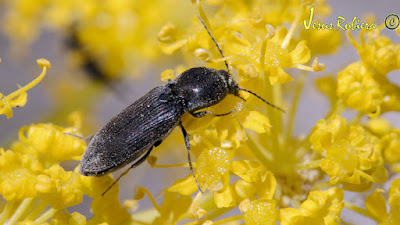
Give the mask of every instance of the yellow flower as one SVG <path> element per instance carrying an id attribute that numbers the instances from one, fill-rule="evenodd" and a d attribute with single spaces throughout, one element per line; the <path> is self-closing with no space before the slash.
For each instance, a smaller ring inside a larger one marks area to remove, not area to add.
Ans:
<path id="1" fill-rule="evenodd" d="M 55 209 L 65 208 L 71 206 L 79 204 L 82 200 L 82 194 L 80 180 L 80 175 L 75 172 L 66 172 L 63 168 L 58 165 L 54 165 L 48 169 L 43 171 L 43 174 L 37 176 L 35 188 L 39 193 L 38 197 L 45 202 Z"/>
<path id="2" fill-rule="evenodd" d="M 383 222 L 387 219 L 388 215 L 386 207 L 386 203 L 385 199 L 381 193 L 383 190 L 378 189 L 370 195 L 365 199 L 365 204 L 366 208 L 379 222 Z"/>
<path id="3" fill-rule="evenodd" d="M 389 190 L 389 197 L 388 202 L 391 208 L 388 216 L 387 219 L 384 224 L 391 225 L 397 224 L 400 223 L 400 207 L 399 203 L 400 197 L 400 179 L 397 179 L 393 180 Z"/>
<path id="4" fill-rule="evenodd" d="M 400 50 L 400 44 L 393 44 L 390 39 L 384 36 L 381 36 L 379 30 L 375 30 L 375 32 L 366 32 L 364 31 L 360 32 L 361 45 L 355 41 L 348 31 L 349 38 L 351 42 L 358 52 L 360 56 L 362 61 L 371 68 L 375 70 L 381 76 L 385 75 L 391 71 L 395 69 L 400 69 L 400 65 L 398 65 L 398 62 Z M 365 33 L 367 33 L 367 37 L 365 41 Z"/>
<path id="5" fill-rule="evenodd" d="M 368 114 L 375 117 L 378 116 L 382 112 L 390 111 L 394 110 L 399 111 L 400 95 L 400 88 L 389 82 L 385 76 L 376 74 L 372 71 L 362 62 L 356 62 L 348 66 L 338 74 L 337 81 L 337 94 L 340 99 L 343 99 L 347 106 Z"/>
<path id="6" fill-rule="evenodd" d="M 263 114 L 257 111 L 251 111 L 249 112 L 241 112 L 238 116 L 238 118 L 242 123 L 244 127 L 255 131 L 259 133 L 263 133 L 268 132 L 271 126 L 268 118 Z"/>
<path id="7" fill-rule="evenodd" d="M 82 93 L 73 93 L 67 83 L 62 82 L 65 88 L 51 87 L 71 99 L 48 123 L 25 126 L 19 131 L 19 139 L 0 151 L 0 193 L 5 201 L 1 202 L 0 224 L 159 224 L 218 225 L 230 223 L 261 224 L 334 224 L 347 223 L 345 215 L 340 212 L 345 207 L 383 224 L 398 224 L 400 220 L 400 180 L 394 180 L 386 196 L 380 188 L 366 198 L 362 197 L 374 183 L 379 183 L 386 193 L 388 175 L 395 177 L 400 167 L 398 152 L 399 131 L 388 122 L 370 119 L 381 113 L 400 110 L 400 88 L 387 79 L 386 74 L 400 67 L 399 45 L 380 35 L 378 30 L 366 33 L 362 30 L 360 44 L 349 38 L 360 54 L 360 60 L 346 66 L 338 75 L 337 82 L 331 77 L 320 78 L 316 83 L 321 92 L 328 96 L 331 106 L 328 114 L 318 122 L 310 134 L 296 135 L 295 129 L 300 96 L 309 72 L 323 71 L 325 67 L 315 56 L 319 54 L 333 54 L 342 44 L 339 31 L 302 29 L 302 21 L 308 19 L 310 7 L 315 7 L 318 19 L 328 15 L 331 10 L 325 1 L 304 0 L 300 1 L 241 0 L 177 1 L 154 0 L 146 1 L 106 0 L 101 2 L 72 0 L 63 2 L 14 0 L 4 3 L 5 29 L 13 44 L 21 46 L 34 40 L 42 27 L 61 33 L 72 39 L 73 60 L 82 66 L 91 66 L 108 81 L 126 74 L 148 74 L 138 71 L 147 65 L 166 65 L 165 57 L 159 57 L 161 52 L 169 54 L 168 58 L 182 63 L 162 72 L 161 81 L 173 79 L 187 69 L 197 66 L 224 69 L 227 61 L 230 72 L 241 87 L 251 90 L 275 105 L 285 109 L 288 114 L 283 114 L 248 93 L 240 92 L 242 99 L 230 95 L 217 105 L 204 109 L 219 114 L 234 112 L 226 116 L 195 118 L 189 114 L 182 117 L 182 124 L 189 134 L 194 172 L 204 192 L 200 192 L 193 176 L 188 170 L 188 164 L 157 165 L 155 160 L 173 152 L 162 151 L 163 147 L 179 143 L 179 152 L 184 147 L 181 133 L 174 131 L 147 161 L 153 168 L 182 167 L 189 174 L 181 179 L 177 179 L 156 198 L 144 187 L 136 187 L 134 198 L 120 203 L 118 183 L 102 196 L 114 181 L 111 174 L 96 178 L 80 176 L 77 171 L 65 171 L 60 165 L 79 160 L 86 147 L 84 141 L 68 134 L 82 135 L 79 129 L 88 127 L 88 120 L 82 120 L 79 111 L 65 117 L 66 112 L 76 111 L 75 98 L 67 95 L 79 96 L 86 109 L 92 106 L 87 100 L 98 89 L 92 85 Z M 26 90 L 9 99 L 0 99 L 0 112 L 10 117 L 12 107 L 25 104 Z M 91 208 L 93 216 L 88 220 L 81 214 L 67 211 L 65 207 L 77 205 L 84 195 L 92 199 Z M 366 201 L 364 209 L 343 200 L 343 190 Z M 195 14 L 199 14 L 224 52 L 222 56 Z M 338 115 L 344 110 L 344 106 L 357 110 L 359 115 L 347 120 Z M 54 124 L 55 117 L 70 121 L 70 127 L 61 127 Z M 229 217 L 226 212 L 236 209 L 237 214 Z M 141 203 L 148 199 L 153 207 Z"/>
<path id="8" fill-rule="evenodd" d="M 33 157 L 29 155 L 25 155 L 20 153 L 15 152 L 11 150 L 4 151 L 4 149 L 0 148 L 0 194 L 8 201 L 15 200 L 19 200 L 27 198 L 36 196 L 37 195 L 34 184 L 36 183 L 36 176 L 40 174 L 43 169 L 43 165 Z"/>
<path id="9" fill-rule="evenodd" d="M 383 103 L 384 92 L 379 85 L 373 78 L 372 73 L 366 68 L 362 62 L 357 62 L 348 66 L 338 74 L 337 81 L 337 93 L 338 97 L 344 100 L 347 106 L 353 108 L 362 112 L 367 113 L 379 115 L 382 110 L 381 107 L 382 101 Z"/>
<path id="10" fill-rule="evenodd" d="M 353 184 L 363 184 L 366 180 L 370 182 L 384 183 L 388 176 L 387 172 L 383 165 L 382 155 L 374 148 L 374 144 L 377 143 L 377 138 L 367 133 L 362 127 L 356 126 L 349 126 L 344 118 L 336 115 L 327 123 L 325 120 L 320 120 L 311 132 L 310 141 L 316 152 L 320 153 L 324 152 L 326 154 L 320 163 L 320 168 L 330 176 L 330 181 L 335 184 L 339 182 L 343 182 Z"/>
<path id="11" fill-rule="evenodd" d="M 276 180 L 272 173 L 266 170 L 266 168 L 257 162 L 243 161 L 234 161 L 230 162 L 229 154 L 233 154 L 230 152 L 226 153 L 227 150 L 217 149 L 203 152 L 196 163 L 197 167 L 197 171 L 196 175 L 201 183 L 206 177 L 205 184 L 214 194 L 214 201 L 218 208 L 225 207 L 231 207 L 236 205 L 242 200 L 248 198 L 253 199 L 257 196 L 262 199 L 272 199 L 276 186 Z M 191 174 L 186 177 L 186 178 L 175 181 L 174 184 L 167 189 L 169 191 L 175 191 L 183 195 L 190 195 L 198 189 Z M 244 180 L 239 180 L 232 185 L 229 185 L 229 172 L 232 172 Z M 211 154 L 215 151 L 218 151 L 218 154 Z"/>
<path id="12" fill-rule="evenodd" d="M 398 65 L 400 48 L 400 44 L 394 44 L 386 37 L 380 36 L 379 31 L 367 33 L 368 37 L 367 40 L 364 40 L 365 31 L 360 32 L 361 44 L 357 43 L 349 33 L 349 38 L 354 47 L 358 50 L 361 60 L 348 66 L 338 74 L 338 85 L 337 94 L 340 99 L 343 99 L 347 106 L 358 110 L 371 116 L 376 117 L 382 112 L 393 111 L 399 111 L 400 95 L 400 88 L 389 81 L 385 75 L 395 69 L 399 69 L 400 65 Z"/>
<path id="13" fill-rule="evenodd" d="M 253 200 L 257 196 L 262 199 L 272 199 L 274 195 L 277 184 L 277 182 L 274 176 L 271 172 L 266 170 L 267 169 L 258 162 L 243 160 L 245 161 L 233 161 L 231 167 L 231 171 L 238 176 L 244 180 L 239 180 L 234 184 L 236 195 L 239 200 L 247 199 L 248 198 Z"/>
<path id="14" fill-rule="evenodd" d="M 165 192 L 164 200 L 159 209 L 160 216 L 157 217 L 151 224 L 155 225 L 160 224 L 175 224 L 182 219 L 185 215 L 192 201 L 192 199 L 188 196 L 182 196 L 178 194 L 169 192 Z"/>
<path id="15" fill-rule="evenodd" d="M 68 132 L 74 132 L 74 128 L 65 128 L 49 124 L 40 124 L 36 125 L 21 128 L 19 133 L 21 141 L 14 143 L 13 148 L 17 151 L 34 155 L 43 162 L 51 163 L 72 160 L 79 160 L 86 147 L 86 143 L 82 140 L 67 134 Z"/>
<path id="16" fill-rule="evenodd" d="M 389 205 L 393 207 L 394 208 L 398 208 L 400 202 L 398 201 L 400 197 L 400 178 L 393 180 L 390 187 L 389 192 Z"/>
<path id="17" fill-rule="evenodd" d="M 233 207 L 237 205 L 236 195 L 235 194 L 235 190 L 233 186 L 231 185 L 227 185 L 221 190 L 216 190 L 214 193 L 214 201 L 218 208 L 229 207 Z"/>
<path id="18" fill-rule="evenodd" d="M 257 225 L 261 224 L 270 225 L 275 224 L 275 221 L 277 212 L 275 208 L 276 208 L 276 204 L 275 200 L 265 199 L 261 200 L 256 200 L 251 202 L 249 207 L 248 208 L 244 213 L 245 213 L 245 224 L 252 225 Z"/>
<path id="19" fill-rule="evenodd" d="M 174 77 L 174 71 L 169 69 L 170 70 L 166 70 L 161 73 L 161 80 L 164 81 L 172 80 Z"/>
<path id="20" fill-rule="evenodd" d="M 102 198 L 102 194 L 114 180 L 109 175 L 101 178 L 85 177 L 81 176 L 76 170 L 68 172 L 58 165 L 61 161 L 72 160 L 79 160 L 86 146 L 83 140 L 64 133 L 69 132 L 79 133 L 76 127 L 63 128 L 50 124 L 41 124 L 20 128 L 20 141 L 15 142 L 8 151 L 0 147 L 0 193 L 7 203 L 0 217 L 1 225 L 6 221 L 10 224 L 14 224 L 19 221 L 23 221 L 27 217 L 24 224 L 42 224 L 51 219 L 50 224 L 86 224 L 86 218 L 78 213 L 69 214 L 65 212 L 65 208 L 79 204 L 82 200 L 84 194 L 93 197 L 92 208 L 95 215 L 89 222 L 95 224 L 106 222 L 110 224 L 118 224 L 132 220 L 125 208 L 120 204 L 117 189 L 112 189 Z M 72 117 L 72 123 L 76 125 L 81 124 L 79 115 L 75 113 Z M 119 215 L 117 220 L 115 215 Z"/>
<path id="21" fill-rule="evenodd" d="M 366 127 L 370 132 L 377 136 L 381 137 L 386 134 L 390 132 L 392 130 L 392 126 L 389 121 L 383 118 L 375 118 L 377 119 L 372 119 L 367 122 Z"/>
<path id="22" fill-rule="evenodd" d="M 1 94 L 0 92 L 0 115 L 2 114 L 6 115 L 7 119 L 11 118 L 13 115 L 12 108 L 15 107 L 20 107 L 25 105 L 27 100 L 27 95 L 26 91 L 30 89 L 40 82 L 44 77 L 46 74 L 47 69 L 50 69 L 51 65 L 50 64 L 47 60 L 43 59 L 38 59 L 40 60 L 37 60 L 38 65 L 42 68 L 42 73 L 35 79 L 23 87 L 21 87 L 17 90 L 6 96 L 3 96 L 2 92 Z"/>
<path id="23" fill-rule="evenodd" d="M 208 151 L 203 151 L 198 158 L 196 164 L 197 171 L 199 182 L 205 182 L 213 191 L 218 191 L 226 187 L 229 183 L 229 170 L 231 161 L 230 161 L 235 151 L 219 148 L 215 148 Z"/>
<path id="24" fill-rule="evenodd" d="M 102 195 L 104 192 L 114 181 L 110 175 L 100 177 L 91 177 L 81 176 L 81 182 L 82 192 L 87 195 L 93 199 L 91 206 L 92 211 L 94 216 L 91 218 L 90 223 L 97 224 L 105 222 L 110 225 L 128 223 L 132 219 L 126 208 L 120 203 L 118 196 L 118 184 L 114 185 L 103 197 Z M 114 216 L 118 214 L 118 217 Z"/>
<path id="25" fill-rule="evenodd" d="M 289 208 L 279 209 L 279 216 L 277 219 L 280 224 L 284 225 L 311 224 L 309 225 L 318 224 L 322 224 L 331 225 L 335 224 L 340 225 L 340 213 L 344 206 L 343 202 L 343 191 L 339 188 L 332 188 L 325 191 L 311 191 L 306 201 L 302 203 L 299 209 Z"/>
<path id="26" fill-rule="evenodd" d="M 53 144 L 52 156 L 49 151 L 40 151 L 46 144 L 42 136 L 37 134 L 29 136 L 30 142 L 25 142 L 26 137 L 21 136 L 21 141 L 15 142 L 11 147 L 11 149 L 6 151 L 0 147 L 0 193 L 7 202 L 3 211 L 0 217 L 0 223 L 14 224 L 19 221 L 26 219 L 25 224 L 42 224 L 51 218 L 53 224 L 60 224 L 60 220 L 69 221 L 73 223 L 85 224 L 86 219 L 82 215 L 75 213 L 69 216 L 65 215 L 58 215 L 64 208 L 78 204 L 82 201 L 81 176 L 76 172 L 67 172 L 57 164 L 63 159 L 58 158 L 56 152 L 61 150 L 62 156 L 67 160 L 78 157 L 74 154 L 82 154 L 82 151 L 76 153 L 77 145 L 82 145 L 81 141 L 77 138 L 68 136 L 76 140 L 66 140 L 61 131 L 71 131 L 76 128 L 63 128 L 48 124 L 45 128 L 46 132 L 42 130 L 38 132 L 46 137 L 46 134 L 57 131 L 60 132 L 58 142 Z M 37 129 L 37 126 L 33 125 L 29 128 Z M 26 128 L 21 128 L 22 133 Z"/>
<path id="27" fill-rule="evenodd" d="M 198 189 L 198 188 L 192 175 L 193 174 L 189 174 L 187 177 L 180 179 L 175 180 L 175 181 L 171 186 L 167 188 L 167 191 L 174 192 L 176 192 L 183 195 L 190 195 L 197 191 Z"/>
<path id="28" fill-rule="evenodd" d="M 368 213 L 367 215 L 376 221 L 381 225 L 392 225 L 400 223 L 400 210 L 399 206 L 400 194 L 400 179 L 393 180 L 389 190 L 389 197 L 387 202 L 386 202 L 385 198 L 382 194 L 383 190 L 379 189 L 376 190 L 365 199 L 365 205 Z M 387 203 L 389 203 L 390 209 L 389 213 L 387 210 Z"/>
<path id="29" fill-rule="evenodd" d="M 398 129 L 392 129 L 391 131 L 386 134 L 382 136 L 378 143 L 376 144 L 376 148 L 383 153 L 384 160 L 392 165 L 394 170 L 396 171 L 400 171 L 400 130 Z"/>
<path id="30" fill-rule="evenodd" d="M 299 41 L 290 52 L 288 49 L 290 40 L 293 34 L 293 30 L 288 31 L 284 28 L 280 27 L 275 31 L 270 22 L 266 13 L 260 11 L 271 12 L 271 8 L 274 3 L 268 7 L 268 11 L 263 9 L 264 5 L 260 4 L 251 11 L 241 3 L 229 5 L 226 11 L 237 11 L 236 17 L 228 17 L 220 12 L 214 17 L 212 22 L 213 26 L 211 31 L 216 39 L 225 51 L 224 54 L 228 56 L 228 60 L 231 65 L 239 70 L 239 75 L 247 76 L 247 72 L 252 67 L 252 79 L 261 75 L 255 75 L 261 71 L 268 71 L 268 79 L 272 85 L 287 82 L 293 80 L 283 69 L 292 67 L 310 71 L 317 71 L 317 65 L 324 67 L 320 64 L 310 67 L 303 65 L 309 61 L 311 57 L 311 53 L 305 41 Z M 218 64 L 222 66 L 220 56 L 208 35 L 199 22 L 197 22 L 195 27 L 187 32 L 177 30 L 176 26 L 170 23 L 166 24 L 161 30 L 158 37 L 161 42 L 161 48 L 165 53 L 170 54 L 180 49 L 184 49 L 188 53 L 194 53 L 202 62 L 207 62 L 209 67 L 214 67 Z M 281 15 L 271 18 L 279 18 L 279 21 L 275 21 L 272 25 L 277 26 L 288 20 L 292 20 L 296 17 L 293 27 L 294 29 L 306 9 L 302 5 L 295 2 L 291 2 L 291 8 L 286 11 L 275 11 Z M 210 24 L 209 20 L 204 13 L 200 5 L 197 5 L 201 16 L 206 24 Z M 222 17 L 226 21 L 231 21 L 227 23 L 220 23 Z M 225 32 L 217 32 L 223 30 Z"/>
<path id="31" fill-rule="evenodd" d="M 82 215 L 79 213 L 75 212 L 70 214 L 66 211 L 58 211 L 53 217 L 51 221 L 50 220 L 50 224 L 59 225 L 85 225 L 86 223 L 86 218 Z"/>

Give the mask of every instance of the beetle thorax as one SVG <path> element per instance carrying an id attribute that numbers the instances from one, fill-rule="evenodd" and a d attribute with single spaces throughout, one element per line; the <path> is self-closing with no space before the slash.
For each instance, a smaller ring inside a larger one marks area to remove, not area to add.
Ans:
<path id="1" fill-rule="evenodd" d="M 227 94 L 234 94 L 234 89 L 235 83 L 233 79 L 229 76 L 228 72 L 221 70 L 218 71 L 214 69 L 202 67 L 190 69 L 181 74 L 176 80 L 174 80 L 171 86 L 173 92 L 177 94 L 180 98 L 184 100 L 184 109 L 191 112 L 211 106 L 219 102 L 224 99 Z"/>

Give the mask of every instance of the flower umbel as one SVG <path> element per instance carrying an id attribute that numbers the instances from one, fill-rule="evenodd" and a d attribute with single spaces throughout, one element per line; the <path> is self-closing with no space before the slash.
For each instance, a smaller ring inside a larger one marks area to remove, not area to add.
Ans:
<path id="1" fill-rule="evenodd" d="M 157 185 L 163 176 L 155 177 L 151 188 L 144 184 L 128 191 L 133 197 L 120 204 L 118 184 L 102 197 L 102 193 L 114 182 L 113 176 L 89 177 L 79 175 L 77 164 L 86 148 L 86 142 L 77 137 L 91 133 L 89 118 L 83 116 L 84 110 L 92 106 L 93 96 L 99 97 L 95 87 L 82 88 L 88 92 L 76 93 L 72 101 L 44 123 L 28 125 L 20 128 L 17 140 L 0 149 L 0 192 L 2 196 L 0 224 L 160 224 L 217 225 L 230 223 L 299 225 L 320 224 L 351 224 L 344 211 L 351 211 L 380 224 L 400 224 L 400 181 L 397 176 L 400 169 L 400 130 L 383 118 L 389 112 L 396 114 L 400 109 L 400 88 L 387 77 L 389 73 L 400 68 L 400 45 L 381 34 L 380 29 L 360 32 L 360 40 L 356 40 L 348 31 L 348 39 L 361 57 L 341 68 L 333 68 L 339 73 L 318 77 L 315 82 L 319 90 L 329 98 L 330 105 L 327 114 L 317 122 L 309 133 L 302 128 L 303 136 L 294 133 L 301 93 L 310 74 L 319 74 L 326 66 L 317 59 L 321 55 L 330 56 L 342 46 L 341 30 L 304 30 L 301 23 L 308 19 L 310 6 L 319 18 L 327 16 L 331 10 L 325 1 L 216 0 L 200 1 L 175 1 L 153 0 L 142 2 L 120 0 L 114 1 L 71 1 L 63 3 L 17 0 L 4 3 L 6 25 L 4 29 L 15 44 L 32 42 L 38 35 L 41 26 L 59 33 L 65 33 L 73 47 L 72 57 L 73 61 L 105 75 L 107 81 L 119 78 L 124 74 L 147 74 L 140 70 L 151 63 L 152 67 L 160 66 L 162 82 L 173 79 L 189 68 L 200 66 L 228 70 L 240 86 L 253 92 L 275 105 L 286 110 L 286 115 L 244 91 L 240 91 L 240 98 L 230 94 L 221 102 L 204 110 L 219 114 L 233 113 L 222 116 L 207 115 L 202 118 L 195 118 L 190 114 L 182 116 L 181 121 L 189 136 L 194 172 L 203 192 L 200 192 L 193 176 L 188 171 L 189 163 L 165 165 L 159 162 L 171 156 L 176 148 L 182 156 L 182 135 L 173 133 L 146 159 L 154 171 L 161 167 L 168 176 L 168 185 Z M 47 61 L 41 60 L 42 74 L 27 85 L 6 96 L 0 95 L 0 113 L 10 118 L 14 107 L 26 105 L 26 91 L 36 85 L 45 75 L 50 66 Z M 88 198 L 92 199 L 90 216 L 71 211 Z M 188 175 L 181 177 L 164 169 L 183 166 Z M 196 15 L 201 18 L 224 53 L 224 59 Z M 53 87 L 69 98 L 74 89 L 63 83 L 63 88 Z M 182 63 L 169 68 L 161 68 L 171 64 L 166 59 L 177 59 Z M 154 188 L 161 188 L 160 194 L 156 197 Z M 148 208 L 143 208 L 143 201 L 149 200 Z M 351 110 L 357 114 L 345 114 L 343 110 Z"/>

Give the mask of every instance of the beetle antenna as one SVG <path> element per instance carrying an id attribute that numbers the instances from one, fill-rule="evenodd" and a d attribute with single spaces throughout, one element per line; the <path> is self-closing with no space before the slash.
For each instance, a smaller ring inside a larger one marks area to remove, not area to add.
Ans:
<path id="1" fill-rule="evenodd" d="M 284 113 L 286 113 L 285 110 L 281 109 L 280 107 L 276 106 L 273 104 L 267 101 L 255 93 L 249 90 L 243 88 L 239 86 L 237 86 L 237 89 L 243 91 L 247 92 L 255 96 L 270 106 L 279 110 Z"/>
<path id="2" fill-rule="evenodd" d="M 215 39 L 206 25 L 202 18 L 198 15 L 197 16 L 197 17 L 200 21 L 206 30 L 213 41 L 218 49 L 222 57 L 225 58 L 225 57 L 222 50 L 219 45 L 216 41 Z M 229 74 L 230 72 L 230 70 L 227 62 L 226 59 L 224 61 L 228 71 Z"/>
<path id="3" fill-rule="evenodd" d="M 69 132 L 63 132 L 63 134 L 68 135 L 73 137 L 78 138 L 84 141 L 85 141 L 86 144 L 88 144 L 92 138 L 93 136 L 93 135 L 86 138 L 82 136 Z"/>

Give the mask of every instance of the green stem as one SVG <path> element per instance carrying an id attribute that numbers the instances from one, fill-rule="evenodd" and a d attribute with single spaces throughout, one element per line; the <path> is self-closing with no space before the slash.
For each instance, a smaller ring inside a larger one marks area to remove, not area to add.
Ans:
<path id="1" fill-rule="evenodd" d="M 345 109 L 346 108 L 342 100 L 339 100 L 335 102 L 335 103 L 329 112 L 325 117 L 324 119 L 326 120 L 330 119 L 333 115 L 337 114 L 340 115 Z"/>
<path id="2" fill-rule="evenodd" d="M 228 212 L 235 208 L 236 207 L 230 207 L 226 208 L 218 208 L 213 211 L 212 212 L 208 214 L 208 219 L 211 220 L 220 216 L 227 213 Z M 215 225 L 215 224 L 216 223 L 212 224 Z"/>
<path id="3" fill-rule="evenodd" d="M 160 213 L 154 208 L 150 208 L 143 210 L 134 212 L 131 217 L 134 222 L 137 222 L 141 224 L 152 224 L 155 218 L 160 216 Z"/>
<path id="4" fill-rule="evenodd" d="M 7 224 L 9 225 L 13 225 L 17 223 L 21 217 L 31 205 L 34 202 L 35 198 L 33 197 L 29 198 L 24 199 L 12 216 L 9 220 Z"/>
<path id="5" fill-rule="evenodd" d="M 58 210 L 54 209 L 55 208 L 51 208 L 45 212 L 39 217 L 34 221 L 34 223 L 39 224 L 43 223 L 45 222 L 53 216 Z"/>
<path id="6" fill-rule="evenodd" d="M 264 86 L 266 91 L 267 99 L 272 99 L 274 104 L 275 104 L 274 93 L 273 88 L 269 81 L 269 75 L 265 70 L 265 59 L 266 47 L 268 39 L 268 34 L 264 39 L 262 43 L 260 51 L 261 51 L 260 60 L 260 66 L 263 71 L 262 74 L 263 79 L 264 77 Z M 275 111 L 270 109 L 272 107 L 267 107 L 267 111 L 271 118 L 271 123 L 272 127 L 271 131 L 272 135 L 272 144 L 271 149 L 272 147 L 273 151 L 277 151 L 279 152 L 278 132 L 276 132 L 277 124 L 276 112 Z"/>
<path id="7" fill-rule="evenodd" d="M 304 84 L 306 73 L 304 70 L 297 85 L 293 98 L 292 105 L 289 112 L 288 116 L 289 120 L 288 125 L 286 136 L 286 139 L 285 143 L 288 143 L 292 134 L 293 126 L 294 128 L 296 114 L 300 97 Z"/>
<path id="8" fill-rule="evenodd" d="M 162 211 L 161 213 L 161 209 L 158 205 L 151 193 L 145 188 L 141 188 L 142 191 L 146 194 L 153 205 L 153 206 L 161 215 Z"/>
<path id="9" fill-rule="evenodd" d="M 262 149 L 256 144 L 249 134 L 245 131 L 246 133 L 247 138 L 247 142 L 246 142 L 248 146 L 259 161 L 267 168 L 269 168 L 271 163 L 273 159 L 273 157 L 271 153 L 265 149 L 264 148 Z"/>
<path id="10" fill-rule="evenodd" d="M 303 12 L 303 10 L 299 10 L 297 15 L 290 28 L 282 43 L 281 48 L 284 49 L 288 46 L 296 28 L 299 23 L 301 17 Z"/>
<path id="11" fill-rule="evenodd" d="M 239 215 L 231 217 L 230 217 L 214 222 L 213 221 L 213 225 L 219 225 L 234 221 L 243 220 L 244 220 L 244 215 Z"/>
<path id="12" fill-rule="evenodd" d="M 47 203 L 43 202 L 44 201 L 41 201 L 38 206 L 34 209 L 28 217 L 27 220 L 32 220 L 32 221 L 37 218 L 46 207 L 47 207 Z"/>
<path id="13" fill-rule="evenodd" d="M 357 206 L 352 203 L 345 201 L 344 202 L 344 207 L 345 207 L 358 213 L 363 215 L 376 221 L 376 222 L 380 222 L 380 220 L 373 215 L 367 210 Z"/>
<path id="14" fill-rule="evenodd" d="M 349 124 L 352 125 L 359 124 L 359 123 L 361 119 L 365 114 L 366 113 L 360 112 L 359 112 L 356 117 L 355 117 L 351 120 Z"/>
<path id="15" fill-rule="evenodd" d="M 277 125 L 278 135 L 278 142 L 279 146 L 284 146 L 282 145 L 283 137 L 282 139 L 283 133 L 283 113 L 276 110 L 274 110 L 275 116 L 277 120 L 276 127 Z M 277 84 L 273 86 L 273 94 L 274 98 L 273 101 L 278 105 L 283 105 L 282 89 L 282 85 L 278 84 Z"/>
<path id="16" fill-rule="evenodd" d="M 271 149 L 274 152 L 280 152 L 279 140 L 279 122 L 280 122 L 275 109 L 271 107 L 267 107 L 267 112 L 270 118 L 271 128 L 271 140 L 272 144 Z M 268 77 L 270 77 L 265 73 L 267 72 L 263 72 L 264 74 L 265 83 L 265 87 L 267 98 L 267 99 L 271 99 L 273 100 L 273 104 L 280 105 L 275 103 L 274 93 L 273 89 L 275 88 L 271 85 L 270 85 Z"/>
<path id="17" fill-rule="evenodd" d="M 4 223 L 8 217 L 15 203 L 15 200 L 10 200 L 12 201 L 7 201 L 6 205 L 1 214 L 0 215 L 0 224 L 4 224 Z"/>

